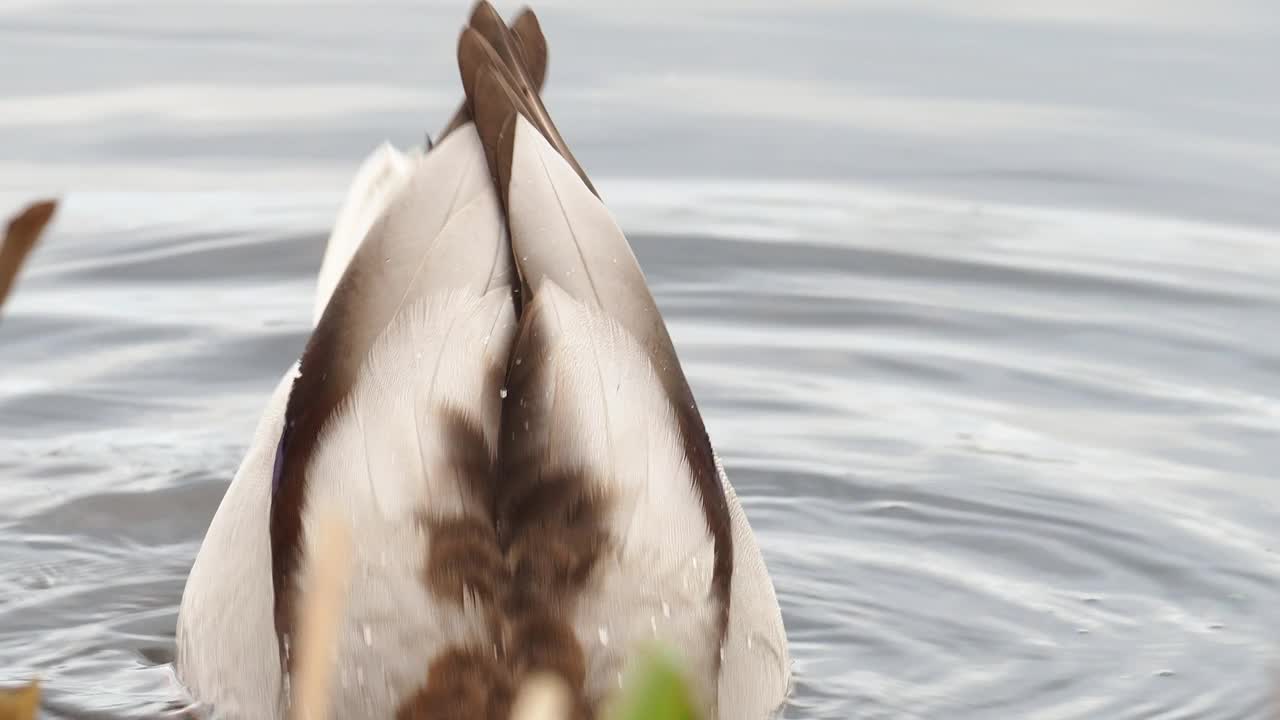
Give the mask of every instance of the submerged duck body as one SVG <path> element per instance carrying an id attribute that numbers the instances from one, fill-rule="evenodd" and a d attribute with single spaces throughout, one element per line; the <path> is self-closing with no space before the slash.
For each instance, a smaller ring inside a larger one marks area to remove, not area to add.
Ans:
<path id="1" fill-rule="evenodd" d="M 318 282 L 315 330 L 299 362 L 278 384 L 192 568 L 179 616 L 177 673 L 197 701 L 228 717 L 285 717 L 295 604 L 315 562 L 319 517 L 337 511 L 353 529 L 354 582 L 341 625 L 332 706 L 335 718 L 506 718 L 517 684 L 532 671 L 553 671 L 569 684 L 576 718 L 595 718 L 638 652 L 657 641 L 677 651 L 708 717 L 739 720 L 771 717 L 784 701 L 790 679 L 787 647 L 774 590 L 745 516 L 717 461 L 667 331 L 628 242 L 555 128 L 539 97 L 547 51 L 535 17 L 526 10 L 509 28 L 482 2 L 461 37 L 458 59 L 468 102 L 430 151 L 405 155 L 381 147 L 359 172 L 326 251 Z"/>

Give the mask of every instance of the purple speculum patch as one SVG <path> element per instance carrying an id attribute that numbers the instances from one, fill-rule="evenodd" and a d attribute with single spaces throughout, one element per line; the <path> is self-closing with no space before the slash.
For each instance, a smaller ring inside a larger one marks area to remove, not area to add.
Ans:
<path id="1" fill-rule="evenodd" d="M 272 494 L 274 495 L 279 489 L 282 481 L 286 443 L 288 432 L 287 425 L 282 431 L 278 442 L 273 466 L 272 485 Z"/>

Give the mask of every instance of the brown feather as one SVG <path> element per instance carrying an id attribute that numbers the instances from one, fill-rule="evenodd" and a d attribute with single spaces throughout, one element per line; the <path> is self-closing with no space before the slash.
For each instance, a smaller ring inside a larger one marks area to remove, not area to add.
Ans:
<path id="1" fill-rule="evenodd" d="M 545 80 L 548 60 L 548 51 L 546 41 L 537 18 L 530 9 L 524 8 L 510 25 L 514 52 L 518 52 L 529 73 L 530 83 L 540 92 Z M 489 18 L 496 18 L 497 14 L 489 4 L 482 0 L 474 7 L 469 20 L 468 27 L 487 33 L 486 38 L 494 34 L 494 26 Z M 439 136 L 442 139 L 458 128 L 471 120 L 469 104 L 464 101 Z"/>
<path id="2" fill-rule="evenodd" d="M 535 82 L 536 75 L 513 49 L 515 41 L 505 27 L 498 33 L 488 24 L 489 35 L 478 30 L 471 38 L 465 30 L 460 40 L 459 61 L 464 87 L 467 91 L 467 103 L 474 118 L 476 97 L 473 92 L 481 73 L 479 68 L 462 62 L 464 57 L 470 62 L 478 62 L 492 65 L 494 72 L 500 75 L 517 97 L 512 99 L 521 112 L 573 168 L 593 194 L 598 194 L 585 171 L 573 156 L 547 111 L 540 96 L 540 83 Z M 528 10 L 529 19 L 519 29 L 542 36 L 536 16 Z M 489 44 L 489 51 L 468 49 L 464 52 L 463 44 Z M 477 123 L 477 128 L 483 139 L 487 131 Z M 488 128 L 487 132 L 496 134 L 501 128 Z M 506 191 L 503 186 L 500 191 L 505 201 Z M 503 172 L 495 172 L 495 177 L 501 176 Z"/>

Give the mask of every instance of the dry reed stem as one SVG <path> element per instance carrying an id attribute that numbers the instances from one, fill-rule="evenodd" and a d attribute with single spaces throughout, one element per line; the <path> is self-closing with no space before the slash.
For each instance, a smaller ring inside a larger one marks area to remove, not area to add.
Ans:
<path id="1" fill-rule="evenodd" d="M 0 689 L 0 720 L 38 720 L 41 692 L 38 680 L 33 680 L 26 685 L 18 688 L 6 689 Z"/>
<path id="2" fill-rule="evenodd" d="M 540 672 L 530 677 L 521 687 L 512 708 L 511 720 L 565 720 L 569 717 L 570 697 L 568 689 L 563 681 L 557 676 Z"/>
<path id="3" fill-rule="evenodd" d="M 319 524 L 319 546 L 314 554 L 316 559 L 310 584 L 304 596 L 300 619 L 296 669 L 292 681 L 291 714 L 292 720 L 328 720 L 331 682 L 339 628 L 351 581 L 351 528 L 334 513 L 328 513 Z M 564 720 L 569 717 L 570 695 L 562 680 L 554 675 L 536 673 L 522 685 L 512 708 L 511 720 Z"/>
<path id="4" fill-rule="evenodd" d="M 319 543 L 312 555 L 315 559 L 309 586 L 304 594 L 300 617 L 295 670 L 292 675 L 291 717 L 295 720 L 327 720 L 331 698 L 330 687 L 336 653 L 339 627 L 349 592 L 351 576 L 351 528 L 335 512 L 329 512 L 322 517 L 319 526 Z"/>

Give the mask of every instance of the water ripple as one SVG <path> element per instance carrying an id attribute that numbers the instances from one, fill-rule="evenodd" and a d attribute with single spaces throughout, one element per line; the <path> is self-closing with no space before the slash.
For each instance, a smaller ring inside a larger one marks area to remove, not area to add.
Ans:
<path id="1" fill-rule="evenodd" d="M 1194 251 L 1111 267 L 1084 241 L 1111 226 L 1108 217 L 987 207 L 978 222 L 969 208 L 845 189 L 823 195 L 749 185 L 686 186 L 678 200 L 645 183 L 619 183 L 610 189 L 674 335 L 715 441 L 743 498 L 775 577 L 793 647 L 797 687 L 788 718 L 1256 718 L 1267 702 L 1280 601 L 1272 471 L 1280 430 L 1279 345 L 1263 328 L 1280 313 L 1280 267 L 1224 267 L 1181 283 L 1170 276 L 1194 261 Z M 0 538 L 0 681 L 40 669 L 50 685 L 50 709 L 73 716 L 146 717 L 174 697 L 169 670 L 174 616 L 185 573 L 267 393 L 305 341 L 311 284 L 333 198 L 111 195 L 76 199 L 5 323 L 0 395 L 0 468 L 8 486 Z M 1280 240 L 1255 231 L 1195 228 L 1202 253 L 1227 245 L 1245 254 Z M 1184 225 L 1128 220 L 1116 225 L 1127 236 L 1191 233 Z M 722 221 L 745 207 L 770 221 L 743 235 Z M 162 203 L 162 222 L 141 222 L 136 210 Z M 1012 243 L 1019 233 L 1035 233 L 1034 249 Z"/>

